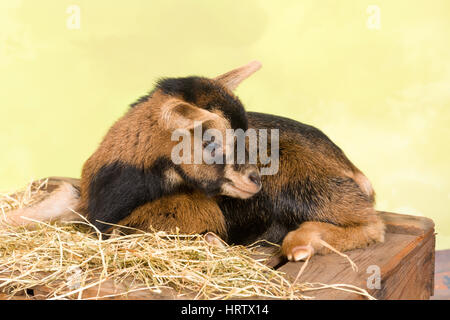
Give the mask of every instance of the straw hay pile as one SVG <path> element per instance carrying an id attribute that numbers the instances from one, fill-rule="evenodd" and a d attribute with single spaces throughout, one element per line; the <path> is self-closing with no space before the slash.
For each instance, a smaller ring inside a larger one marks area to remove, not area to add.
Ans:
<path id="1" fill-rule="evenodd" d="M 258 246 L 252 248 L 240 246 L 214 246 L 206 242 L 203 236 L 196 235 L 169 234 L 162 232 L 136 233 L 129 235 L 119 235 L 103 240 L 84 223 L 59 226 L 42 223 L 32 230 L 4 225 L 0 225 L 0 290 L 10 298 L 18 294 L 26 294 L 28 289 L 35 289 L 35 294 L 40 293 L 40 298 L 55 299 L 89 299 L 136 296 L 139 292 L 155 299 L 159 294 L 169 292 L 177 298 L 216 299 L 242 298 L 258 296 L 267 298 L 298 299 L 310 298 L 304 292 L 326 288 L 332 288 L 356 292 L 371 298 L 366 291 L 352 286 L 289 282 L 283 273 L 267 267 L 263 263 L 269 256 L 254 260 L 251 255 Z M 31 205 L 45 197 L 47 181 L 31 184 L 24 190 L 13 195 L 0 195 L 0 214 L 7 214 L 8 210 Z M 109 286 L 117 289 L 107 291 L 101 289 Z"/>

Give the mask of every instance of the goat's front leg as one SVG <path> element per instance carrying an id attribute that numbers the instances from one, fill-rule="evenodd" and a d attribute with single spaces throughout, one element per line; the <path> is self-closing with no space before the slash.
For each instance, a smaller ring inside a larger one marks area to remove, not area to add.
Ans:
<path id="1" fill-rule="evenodd" d="M 195 192 L 187 194 L 180 194 L 165 196 L 159 199 L 145 204 L 135 209 L 129 216 L 122 220 L 119 224 L 139 229 L 145 231 L 152 230 L 173 232 L 178 228 L 180 233 L 189 234 L 212 232 L 226 240 L 227 236 L 225 220 L 223 214 L 214 198 L 209 197 L 199 192 Z"/>

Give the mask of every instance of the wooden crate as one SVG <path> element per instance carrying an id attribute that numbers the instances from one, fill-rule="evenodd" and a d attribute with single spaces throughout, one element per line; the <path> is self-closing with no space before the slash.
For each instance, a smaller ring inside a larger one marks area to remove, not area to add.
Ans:
<path id="1" fill-rule="evenodd" d="M 353 271 L 347 260 L 340 256 L 333 254 L 312 257 L 298 281 L 303 282 L 316 282 L 326 284 L 351 284 L 367 290 L 374 297 L 378 299 L 428 299 L 433 295 L 434 283 L 435 236 L 433 220 L 427 218 L 383 212 L 380 213 L 387 226 L 385 242 L 369 246 L 368 248 L 353 250 L 345 253 L 358 265 L 358 272 Z M 174 290 L 168 289 L 158 293 L 146 291 L 138 291 L 126 295 L 113 297 L 115 299 L 187 299 L 195 297 L 195 293 L 189 292 L 179 295 Z M 267 261 L 268 265 L 286 273 L 286 277 L 291 281 L 295 279 L 304 262 L 288 262 L 275 252 L 272 258 Z M 111 281 L 105 281 L 101 285 L 90 288 L 84 291 L 82 297 L 86 298 L 116 294 L 125 291 L 126 283 L 117 286 Z M 325 289 L 304 293 L 317 299 L 364 299 L 361 295 L 333 289 Z M 52 193 L 62 181 L 67 181 L 75 185 L 79 184 L 79 179 L 61 178 L 50 178 L 47 190 Z M 44 287 L 37 287 L 29 292 L 35 300 L 44 297 L 49 291 Z M 374 279 L 378 270 L 380 277 L 379 287 Z"/>

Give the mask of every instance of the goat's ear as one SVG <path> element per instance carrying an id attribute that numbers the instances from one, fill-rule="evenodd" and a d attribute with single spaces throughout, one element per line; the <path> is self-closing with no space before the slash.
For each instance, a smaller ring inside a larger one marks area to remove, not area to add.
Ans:
<path id="1" fill-rule="evenodd" d="M 253 61 L 241 67 L 228 72 L 213 79 L 219 82 L 223 85 L 229 89 L 234 91 L 238 87 L 241 82 L 260 69 L 262 65 L 259 61 Z"/>
<path id="2" fill-rule="evenodd" d="M 160 121 L 164 128 L 173 130 L 180 129 L 185 129 L 189 130 L 194 128 L 194 121 L 203 122 L 213 120 L 217 120 L 220 116 L 216 114 L 190 104 L 178 99 L 174 98 L 169 100 L 162 106 L 161 110 L 161 114 Z"/>

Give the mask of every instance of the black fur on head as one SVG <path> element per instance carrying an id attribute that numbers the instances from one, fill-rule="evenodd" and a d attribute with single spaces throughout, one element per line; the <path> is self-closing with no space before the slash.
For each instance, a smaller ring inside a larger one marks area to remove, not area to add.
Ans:
<path id="1" fill-rule="evenodd" d="M 220 110 L 224 116 L 230 123 L 232 129 L 239 129 L 248 130 L 248 124 L 247 116 L 243 105 L 239 99 L 228 90 L 227 90 L 218 82 L 207 78 L 195 76 L 188 77 L 172 78 L 164 78 L 159 80 L 156 85 L 154 90 L 147 95 L 140 98 L 130 106 L 134 107 L 143 102 L 147 101 L 151 96 L 155 90 L 159 89 L 166 94 L 179 97 L 187 102 L 209 111 L 214 110 Z"/>

